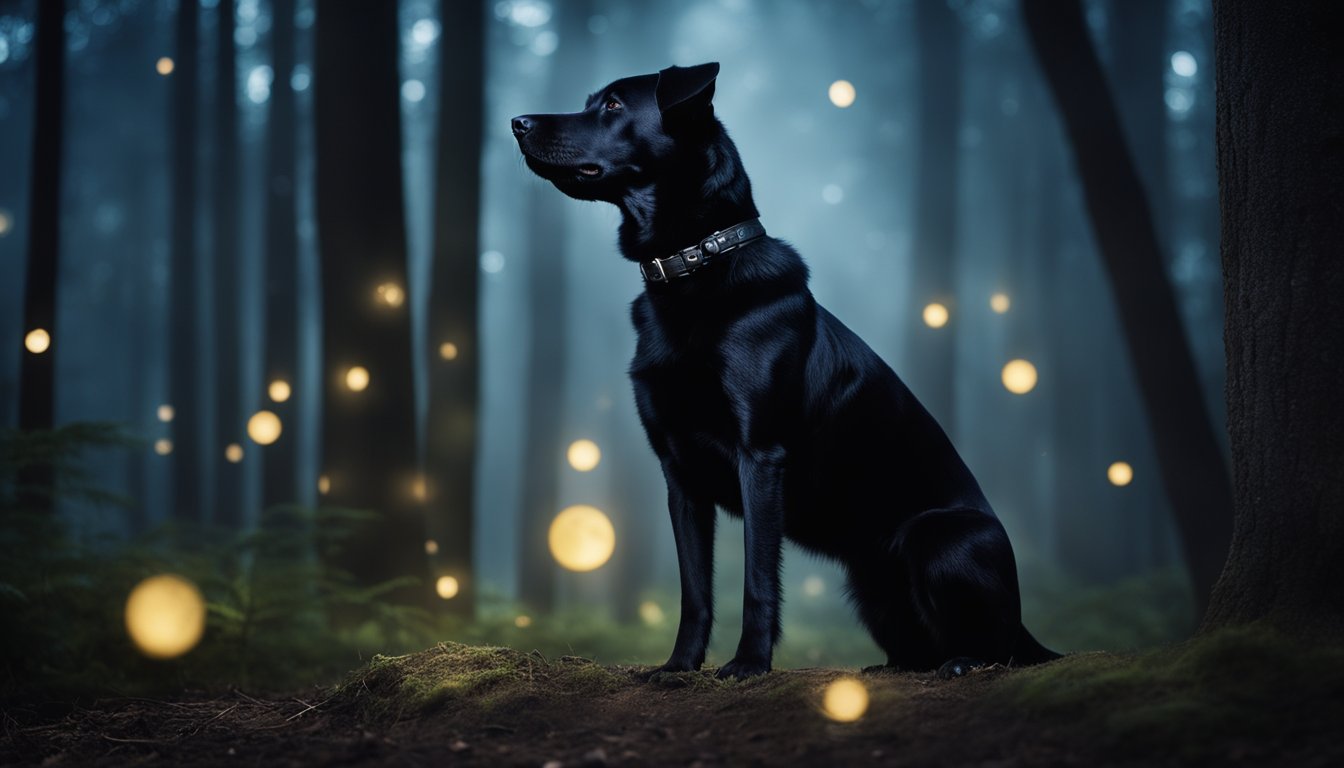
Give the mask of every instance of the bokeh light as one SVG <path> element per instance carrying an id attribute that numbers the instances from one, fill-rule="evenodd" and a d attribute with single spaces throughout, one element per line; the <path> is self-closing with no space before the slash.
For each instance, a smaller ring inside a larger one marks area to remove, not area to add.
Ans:
<path id="1" fill-rule="evenodd" d="M 436 591 L 439 597 L 446 600 L 454 598 L 460 592 L 460 586 L 458 581 L 455 577 L 446 575 L 438 578 L 436 582 Z"/>
<path id="2" fill-rule="evenodd" d="M 241 462 L 244 456 L 243 448 L 238 443 L 231 443 L 225 447 L 225 456 L 227 461 L 234 464 Z"/>
<path id="3" fill-rule="evenodd" d="M 355 392 L 360 392 L 366 389 L 370 382 L 370 375 L 367 369 L 361 366 L 352 366 L 347 370 L 344 378 L 347 388 Z"/>
<path id="4" fill-rule="evenodd" d="M 1002 370 L 1002 382 L 1005 388 L 1010 392 L 1021 395 L 1032 391 L 1038 382 L 1038 374 L 1034 365 L 1024 359 L 1014 359 L 1005 364 Z"/>
<path id="5" fill-rule="evenodd" d="M 1170 64 L 1173 71 L 1176 75 L 1183 77 L 1192 77 L 1198 72 L 1198 64 L 1196 59 L 1190 52 L 1181 50 L 1174 53 L 1170 59 Z"/>
<path id="6" fill-rule="evenodd" d="M 319 494 L 324 495 L 328 494 L 331 489 L 331 481 L 328 475 L 323 474 L 318 477 L 317 487 Z"/>
<path id="7" fill-rule="evenodd" d="M 1133 480 L 1134 475 L 1132 466 L 1128 463 L 1123 461 L 1118 461 L 1111 464 L 1107 470 L 1107 478 L 1114 486 L 1121 487 L 1129 485 Z"/>
<path id="8" fill-rule="evenodd" d="M 166 76 L 172 73 L 175 67 L 175 64 L 172 58 L 165 56 L 158 59 L 156 63 L 156 71 L 161 75 Z"/>
<path id="9" fill-rule="evenodd" d="M 516 617 L 514 621 L 515 626 L 519 628 L 526 628 L 531 626 L 532 620 L 530 616 L 524 614 Z"/>
<path id="10" fill-rule="evenodd" d="M 822 595 L 825 588 L 824 582 L 819 576 L 813 575 L 804 579 L 803 586 L 803 591 L 806 596 L 811 597 L 818 597 Z"/>
<path id="11" fill-rule="evenodd" d="M 950 315 L 949 311 L 946 306 L 940 303 L 935 302 L 927 305 L 923 311 L 923 321 L 931 328 L 943 328 L 948 322 Z"/>
<path id="12" fill-rule="evenodd" d="M 126 628 L 133 642 L 142 653 L 152 658 L 165 659 L 177 657 L 191 650 L 200 640 L 205 629 L 206 607 L 201 594 L 194 584 L 182 577 L 170 574 L 161 574 L 141 581 L 130 593 L 125 608 Z"/>
<path id="13" fill-rule="evenodd" d="M 856 98 L 856 90 L 852 83 L 846 80 L 837 80 L 830 85 L 828 91 L 828 95 L 831 102 L 837 107 L 842 108 L 846 108 L 852 105 Z"/>
<path id="14" fill-rule="evenodd" d="M 598 446 L 594 441 L 587 439 L 579 439 L 570 444 L 567 451 L 567 460 L 574 469 L 581 472 L 588 472 L 597 467 L 601 458 L 601 452 Z"/>
<path id="15" fill-rule="evenodd" d="M 271 382 L 268 387 L 268 395 L 272 401 L 279 403 L 285 402 L 291 397 L 292 391 L 291 385 L 286 381 L 282 379 L 276 379 Z"/>
<path id="16" fill-rule="evenodd" d="M 652 626 L 657 626 L 662 624 L 665 620 L 665 613 L 659 604 L 652 600 L 645 600 L 640 605 L 638 610 L 642 621 L 647 625 Z"/>
<path id="17" fill-rule="evenodd" d="M 282 423 L 278 416 L 270 411 L 262 410 L 254 414 L 249 420 L 247 426 L 247 432 L 250 438 L 259 445 L 271 445 L 278 440 L 282 432 Z"/>
<path id="18" fill-rule="evenodd" d="M 607 562 L 614 551 L 615 541 L 614 528 L 606 515 L 596 508 L 588 505 L 574 505 L 563 510 L 553 521 L 549 530 L 549 545 L 553 556 L 561 566 L 571 571 L 582 572 L 595 570 Z"/>
<path id="19" fill-rule="evenodd" d="M 865 686 L 857 679 L 845 677 L 831 682 L 826 688 L 823 695 L 823 712 L 830 719 L 837 722 L 853 722 L 864 716 L 869 704 L 869 695 Z"/>
<path id="20" fill-rule="evenodd" d="M 163 404 L 157 407 L 157 418 L 162 422 L 167 423 L 172 421 L 175 416 L 175 408 L 171 405 Z"/>
<path id="21" fill-rule="evenodd" d="M 172 441 L 166 438 L 160 438 L 154 442 L 154 449 L 157 454 L 161 456 L 166 456 L 172 453 L 173 447 Z"/>
<path id="22" fill-rule="evenodd" d="M 442 359 L 446 361 L 450 361 L 456 359 L 458 355 L 458 349 L 457 345 L 451 342 L 443 342 L 439 348 L 439 354 Z"/>
<path id="23" fill-rule="evenodd" d="M 12 228 L 13 222 L 12 216 L 8 210 L 0 209 L 0 237 L 7 235 Z"/>
<path id="24" fill-rule="evenodd" d="M 440 548 L 438 542 L 432 539 L 425 540 L 424 548 L 426 555 L 434 555 L 438 553 Z"/>
<path id="25" fill-rule="evenodd" d="M 402 305 L 405 298 L 405 294 L 403 290 L 398 284 L 391 282 L 386 282 L 377 286 L 376 291 L 376 296 L 379 302 L 390 307 L 398 307 Z"/>
<path id="26" fill-rule="evenodd" d="M 418 501 L 423 502 L 427 500 L 429 495 L 427 480 L 422 476 L 417 476 L 412 479 L 410 488 L 412 496 Z"/>
<path id="27" fill-rule="evenodd" d="M 1011 302 L 1009 297 L 1006 293 L 1000 292 L 996 292 L 990 296 L 990 306 L 993 312 L 1000 314 L 1004 314 L 1008 312 L 1011 306 Z"/>
<path id="28" fill-rule="evenodd" d="M 37 328 L 28 333 L 25 337 L 24 342 L 25 347 L 30 353 L 37 354 L 41 354 L 45 352 L 50 348 L 51 342 L 50 334 L 45 329 Z"/>

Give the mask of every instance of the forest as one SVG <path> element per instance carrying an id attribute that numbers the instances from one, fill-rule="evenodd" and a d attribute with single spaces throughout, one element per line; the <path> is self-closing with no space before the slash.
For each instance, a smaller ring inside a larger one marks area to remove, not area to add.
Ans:
<path id="1" fill-rule="evenodd" d="M 398 0 L 0 0 L 0 680 L 0 764 L 416 764 L 489 765 L 1340 764 L 1344 750 L 1331 735 L 1344 715 L 1344 352 L 1344 100 L 1339 18 L 1327 0 L 1280 8 L 1215 0 Z M 1036 666 L 991 664 L 956 679 L 892 668 L 857 617 L 846 565 L 784 543 L 782 629 L 769 675 L 718 681 L 750 614 L 750 540 L 741 517 L 720 514 L 712 555 L 715 624 L 703 671 L 659 672 L 686 612 L 674 504 L 631 388 L 632 302 L 650 287 L 617 246 L 618 209 L 569 199 L 525 166 L 511 117 L 576 111 L 608 81 L 718 61 L 712 108 L 739 148 L 766 230 L 803 254 L 813 295 L 892 367 L 952 440 L 1013 543 L 1024 626 L 1063 658 Z"/>

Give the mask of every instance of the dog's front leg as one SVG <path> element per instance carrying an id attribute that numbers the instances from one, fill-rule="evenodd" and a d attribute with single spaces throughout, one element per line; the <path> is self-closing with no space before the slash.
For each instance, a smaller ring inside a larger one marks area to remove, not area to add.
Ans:
<path id="1" fill-rule="evenodd" d="M 770 672 L 774 644 L 780 636 L 780 571 L 784 516 L 783 477 L 784 471 L 784 453 L 782 447 L 745 454 L 739 463 L 745 526 L 745 574 L 742 634 L 735 657 L 718 670 L 719 678 L 734 677 L 739 679 Z"/>
<path id="2" fill-rule="evenodd" d="M 657 671 L 678 672 L 699 669 L 704 663 L 713 622 L 713 557 L 715 526 L 715 508 L 713 503 L 689 498 L 671 472 L 667 472 L 669 508 L 677 549 L 681 586 L 681 615 L 672 657 Z"/>

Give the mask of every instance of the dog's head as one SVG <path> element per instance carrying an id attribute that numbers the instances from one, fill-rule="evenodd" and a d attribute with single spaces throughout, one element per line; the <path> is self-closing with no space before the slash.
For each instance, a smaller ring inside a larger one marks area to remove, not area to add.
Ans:
<path id="1" fill-rule="evenodd" d="M 575 113 L 522 115 L 512 119 L 512 130 L 530 169 L 556 186 L 564 194 L 579 199 L 618 202 L 628 190 L 654 183 L 665 168 L 678 159 L 678 152 L 714 124 L 712 101 L 719 64 L 709 63 L 691 67 L 671 67 L 658 73 L 618 79 L 588 97 L 583 110 Z"/>

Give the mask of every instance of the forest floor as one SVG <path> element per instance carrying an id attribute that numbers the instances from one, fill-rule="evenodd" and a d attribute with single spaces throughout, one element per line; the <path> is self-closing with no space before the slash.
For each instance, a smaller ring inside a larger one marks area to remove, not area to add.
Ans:
<path id="1" fill-rule="evenodd" d="M 986 669 L 952 681 L 927 674 L 825 669 L 786 670 L 740 682 L 718 682 L 710 671 L 645 678 L 648 668 L 599 665 L 583 659 L 446 643 L 409 656 L 378 657 L 338 686 L 287 696 L 254 696 L 238 691 L 216 696 L 104 699 L 47 712 L 31 702 L 4 708 L 0 764 L 65 765 L 521 765 L 557 767 L 623 765 L 742 766 L 951 765 L 1342 765 L 1344 757 L 1338 729 L 1344 721 L 1344 650 L 1293 645 L 1272 632 L 1251 629 L 1226 632 L 1147 655 L 1080 654 L 1031 669 Z M 871 697 L 865 714 L 854 723 L 833 722 L 825 716 L 821 700 L 828 683 L 845 676 L 859 679 Z"/>

